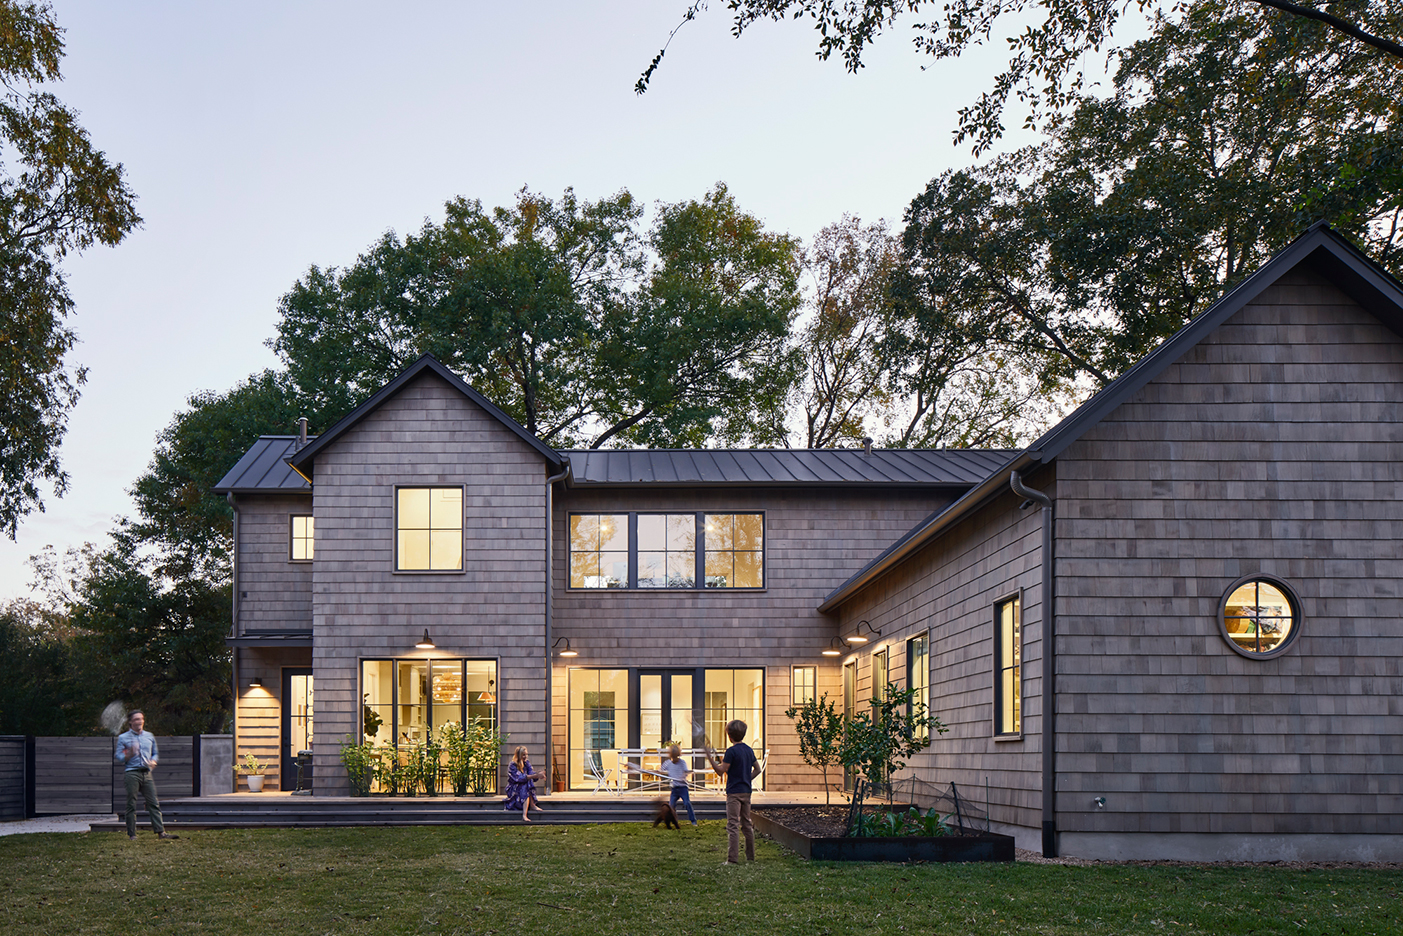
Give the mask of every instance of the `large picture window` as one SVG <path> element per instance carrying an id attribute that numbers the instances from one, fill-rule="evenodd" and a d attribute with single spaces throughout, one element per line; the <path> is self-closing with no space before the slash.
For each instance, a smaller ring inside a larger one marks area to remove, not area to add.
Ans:
<path id="1" fill-rule="evenodd" d="M 397 489 L 396 518 L 397 536 L 396 569 L 400 571 L 461 571 L 463 567 L 463 493 L 461 488 L 402 487 Z"/>
<path id="2" fill-rule="evenodd" d="M 442 729 L 450 723 L 468 723 L 476 719 L 483 727 L 496 727 L 498 718 L 495 660 L 447 659 L 371 659 L 362 661 L 361 683 L 362 697 L 361 725 L 363 739 L 378 745 L 391 744 L 401 747 L 440 738 Z"/>
<path id="3" fill-rule="evenodd" d="M 581 589 L 673 589 L 716 588 L 759 589 L 764 587 L 764 513 L 629 513 L 568 515 L 569 557 L 569 587 Z"/>
<path id="4" fill-rule="evenodd" d="M 719 752 L 728 745 L 724 725 L 737 718 L 747 722 L 746 741 L 763 757 L 765 740 L 764 669 L 699 669 L 695 668 L 625 669 L 600 669 L 573 667 L 569 671 L 568 777 L 570 789 L 625 788 L 640 784 L 639 770 L 657 770 L 661 751 L 670 741 L 692 751 L 701 748 L 703 730 Z M 695 778 L 719 789 L 720 781 L 707 775 L 702 757 L 695 753 L 692 768 L 699 772 Z M 756 789 L 763 789 L 763 776 L 755 781 Z"/>
<path id="5" fill-rule="evenodd" d="M 996 603 L 994 613 L 994 732 L 996 736 L 1018 736 L 1021 732 L 1021 604 L 1019 596 L 1013 596 Z"/>
<path id="6" fill-rule="evenodd" d="M 923 707 L 926 718 L 930 717 L 929 678 L 929 650 L 927 634 L 921 634 L 909 639 L 906 646 L 906 684 L 913 694 L 907 714 L 915 715 L 918 704 Z M 917 738 L 922 741 L 929 740 L 929 724 L 924 722 L 917 730 Z"/>

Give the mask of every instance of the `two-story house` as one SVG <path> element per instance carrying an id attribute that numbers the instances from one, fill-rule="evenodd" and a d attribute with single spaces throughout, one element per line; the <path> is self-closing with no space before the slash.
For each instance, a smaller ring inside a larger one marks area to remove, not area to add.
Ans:
<path id="1" fill-rule="evenodd" d="M 317 794 L 348 790 L 337 747 L 341 739 L 412 742 L 450 721 L 489 718 L 548 768 L 556 788 L 593 790 L 589 767 L 621 749 L 654 746 L 743 717 L 757 749 L 768 749 L 767 789 L 816 789 L 783 709 L 825 693 L 851 711 L 889 681 L 916 689 L 951 728 L 911 763 L 917 777 L 989 791 L 993 824 L 1027 847 L 1092 857 L 1403 858 L 1403 287 L 1325 226 L 1317 226 L 1023 451 L 552 451 L 437 362 L 425 357 L 316 439 L 261 438 L 218 485 L 236 507 L 234 632 L 238 746 L 282 762 L 304 746 L 315 750 Z"/>

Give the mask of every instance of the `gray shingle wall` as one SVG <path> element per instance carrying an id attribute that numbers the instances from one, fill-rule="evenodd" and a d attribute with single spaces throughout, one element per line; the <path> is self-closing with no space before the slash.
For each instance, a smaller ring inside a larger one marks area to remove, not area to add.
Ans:
<path id="1" fill-rule="evenodd" d="M 1059 691 L 1059 823 L 1063 830 L 1096 832 L 1299 833 L 1403 832 L 1403 501 L 1403 341 L 1314 274 L 1295 273 L 1271 288 L 1062 455 L 1058 463 Z M 1215 616 L 1222 594 L 1237 577 L 1259 571 L 1278 575 L 1298 589 L 1306 622 L 1294 647 L 1274 660 L 1246 660 L 1231 651 L 1219 634 Z"/>
<path id="2" fill-rule="evenodd" d="M 555 501 L 554 626 L 556 635 L 569 637 L 579 656 L 569 663 L 578 667 L 764 667 L 766 672 L 766 743 L 772 752 L 765 779 L 771 789 L 820 789 L 818 774 L 802 763 L 793 731 L 783 712 L 790 705 L 792 665 L 816 665 L 819 691 L 836 698 L 841 691 L 839 666 L 820 652 L 837 633 L 836 621 L 814 610 L 835 587 L 950 498 L 940 493 L 913 491 L 874 492 L 846 490 L 651 490 L 623 491 L 565 491 Z M 567 590 L 567 514 L 632 511 L 766 511 L 766 587 L 764 592 Z M 568 670 L 558 657 L 553 675 L 555 762 L 566 765 Z"/>
<path id="3" fill-rule="evenodd" d="M 841 609 L 846 631 L 858 620 L 869 620 L 883 635 L 857 651 L 859 701 L 872 696 L 872 653 L 888 648 L 890 681 L 906 686 L 906 640 L 927 631 L 930 643 L 930 707 L 951 730 L 933 738 L 929 749 L 914 756 L 898 780 L 911 776 L 943 788 L 956 782 L 967 797 L 982 804 L 987 779 L 990 817 L 995 824 L 1033 828 L 1040 826 L 1041 752 L 1041 519 L 1037 510 L 1018 511 L 1019 498 L 1004 493 L 855 596 Z M 1023 738 L 995 741 L 993 735 L 993 609 L 996 601 L 1022 590 Z M 1051 468 L 1024 478 L 1032 486 L 1043 490 L 1053 483 Z"/>
<path id="4" fill-rule="evenodd" d="M 240 495 L 238 499 L 239 522 L 238 551 L 240 597 L 238 602 L 240 631 L 258 630 L 307 629 L 312 626 L 312 565 L 290 561 L 290 514 L 312 514 L 312 496 L 274 496 Z"/>
<path id="5" fill-rule="evenodd" d="M 316 772 L 318 793 L 343 794 L 347 788 L 336 745 L 343 736 L 357 731 L 359 660 L 366 657 L 424 657 L 412 647 L 427 626 L 438 646 L 431 656 L 498 659 L 500 716 L 512 743 L 541 748 L 545 732 L 544 625 L 545 463 L 527 444 L 433 374 L 414 381 L 316 458 L 314 483 L 318 546 L 313 572 L 317 722 Z M 465 485 L 464 568 L 463 573 L 395 573 L 394 488 L 403 485 Z"/>

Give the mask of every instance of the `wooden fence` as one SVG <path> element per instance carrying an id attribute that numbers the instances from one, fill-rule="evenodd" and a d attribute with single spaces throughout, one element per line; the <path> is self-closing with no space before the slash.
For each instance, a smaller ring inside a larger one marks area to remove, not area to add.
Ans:
<path id="1" fill-rule="evenodd" d="M 124 770 L 114 757 L 114 739 L 110 737 L 44 737 L 0 736 L 0 822 L 42 815 L 123 813 L 125 806 Z M 232 739 L 228 735 L 157 737 L 160 759 L 154 776 L 162 799 L 232 791 Z"/>

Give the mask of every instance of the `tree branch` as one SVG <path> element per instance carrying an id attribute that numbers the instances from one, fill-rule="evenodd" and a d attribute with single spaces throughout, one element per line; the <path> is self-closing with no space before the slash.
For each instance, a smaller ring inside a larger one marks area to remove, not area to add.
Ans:
<path id="1" fill-rule="evenodd" d="M 1403 45 L 1381 37 L 1370 34 L 1354 24 L 1328 13 L 1309 7 L 1303 6 L 1283 0 L 1251 0 L 1260 5 L 1271 7 L 1292 14 L 1324 23 L 1341 32 L 1398 58 L 1403 59 Z"/>

